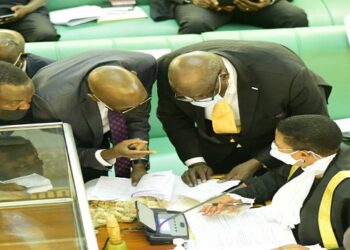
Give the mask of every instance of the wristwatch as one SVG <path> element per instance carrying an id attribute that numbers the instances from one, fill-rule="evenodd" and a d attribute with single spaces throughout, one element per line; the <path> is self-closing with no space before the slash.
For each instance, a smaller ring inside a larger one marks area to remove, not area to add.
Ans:
<path id="1" fill-rule="evenodd" d="M 132 166 L 133 167 L 136 165 L 141 163 L 145 166 L 146 170 L 149 170 L 150 168 L 149 164 L 149 160 L 144 158 L 140 159 L 135 159 L 131 160 Z"/>

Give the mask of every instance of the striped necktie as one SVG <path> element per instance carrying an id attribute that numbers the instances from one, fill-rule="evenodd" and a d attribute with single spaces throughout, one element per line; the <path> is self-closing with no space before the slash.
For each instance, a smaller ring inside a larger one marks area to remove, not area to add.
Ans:
<path id="1" fill-rule="evenodd" d="M 128 131 L 126 123 L 126 121 L 123 114 L 118 112 L 114 112 L 109 110 L 108 113 L 108 117 L 111 136 L 112 140 L 112 144 L 115 145 L 124 140 L 128 139 Z M 115 170 L 116 176 L 121 177 L 130 177 L 130 170 L 131 162 L 129 158 L 125 157 L 120 157 L 116 159 L 115 168 Z"/>

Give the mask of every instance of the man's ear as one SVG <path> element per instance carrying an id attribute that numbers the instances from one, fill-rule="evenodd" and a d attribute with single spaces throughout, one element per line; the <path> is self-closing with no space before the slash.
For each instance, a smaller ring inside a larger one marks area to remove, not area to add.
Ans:
<path id="1" fill-rule="evenodd" d="M 224 72 L 220 73 L 220 76 L 222 80 L 228 80 L 229 79 L 229 75 L 231 75 L 226 71 L 222 71 Z"/>
<path id="2" fill-rule="evenodd" d="M 87 94 L 90 99 L 95 102 L 98 102 L 98 99 L 95 97 L 96 96 L 90 93 Z"/>

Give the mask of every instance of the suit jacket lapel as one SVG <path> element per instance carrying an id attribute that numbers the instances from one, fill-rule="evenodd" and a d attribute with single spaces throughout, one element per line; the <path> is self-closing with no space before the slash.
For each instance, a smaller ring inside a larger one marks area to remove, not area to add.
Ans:
<path id="1" fill-rule="evenodd" d="M 82 83 L 80 95 L 80 109 L 85 119 L 88 126 L 89 126 L 90 130 L 93 135 L 93 144 L 99 146 L 101 145 L 103 138 L 103 127 L 100 112 L 97 103 L 96 103 L 89 99 L 88 95 L 86 94 L 88 93 L 87 89 L 87 85 L 84 80 Z"/>
<path id="2" fill-rule="evenodd" d="M 232 64 L 236 70 L 237 74 L 237 87 L 239 110 L 240 114 L 241 126 L 241 135 L 245 135 L 250 133 L 251 126 L 253 121 L 260 90 L 260 85 L 252 74 L 247 67 L 231 56 L 224 53 L 222 53 L 222 56 L 228 59 Z"/>

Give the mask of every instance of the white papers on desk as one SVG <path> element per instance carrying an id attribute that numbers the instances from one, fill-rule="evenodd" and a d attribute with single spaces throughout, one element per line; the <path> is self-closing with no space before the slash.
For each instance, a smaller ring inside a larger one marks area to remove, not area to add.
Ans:
<path id="1" fill-rule="evenodd" d="M 47 178 L 42 176 L 35 173 L 30 175 L 15 178 L 1 182 L 2 183 L 14 183 L 18 185 L 24 186 L 27 188 L 26 191 L 31 194 L 34 193 L 45 192 L 53 188 L 51 181 Z"/>
<path id="2" fill-rule="evenodd" d="M 346 30 L 349 43 L 350 46 L 350 14 L 348 15 L 344 18 L 344 23 Z"/>
<path id="3" fill-rule="evenodd" d="M 103 14 L 102 12 L 102 8 L 98 6 L 92 5 L 85 5 L 83 6 L 77 7 L 59 10 L 50 12 L 49 14 L 50 20 L 51 22 L 57 25 L 64 25 L 73 26 L 91 21 L 96 20 Z"/>
<path id="4" fill-rule="evenodd" d="M 131 179 L 124 178 L 114 177 L 101 176 L 98 180 L 96 184 L 91 191 L 87 192 L 89 200 L 129 200 L 134 197 L 149 196 L 170 201 L 169 200 L 172 198 L 175 178 L 171 171 L 163 171 L 161 172 L 150 173 L 143 176 L 136 187 L 133 187 L 131 183 Z"/>
<path id="5" fill-rule="evenodd" d="M 139 7 L 135 6 L 135 7 L 130 9 L 130 8 L 123 11 L 123 8 L 129 8 L 127 7 L 121 7 L 103 8 L 103 14 L 98 18 L 97 22 L 100 23 L 113 21 L 117 21 L 133 19 L 137 19 L 146 18 L 148 17 L 146 13 Z"/>
<path id="6" fill-rule="evenodd" d="M 182 181 L 180 176 L 176 180 L 176 186 L 174 191 L 174 195 L 177 196 L 184 196 L 193 199 L 197 201 L 202 202 L 227 190 L 238 185 L 241 182 L 238 180 L 233 180 L 220 183 L 216 180 L 212 179 L 198 185 L 194 187 L 190 187 L 183 182 Z"/>
<path id="7" fill-rule="evenodd" d="M 199 213 L 193 213 L 193 212 L 186 214 L 187 221 L 195 237 L 196 247 L 192 249 L 209 250 L 230 250 L 234 249 L 247 250 L 269 250 L 281 246 L 296 243 L 293 235 L 291 229 L 282 226 L 269 217 L 265 207 L 261 208 L 251 209 L 237 216 L 232 215 L 204 216 Z"/>

